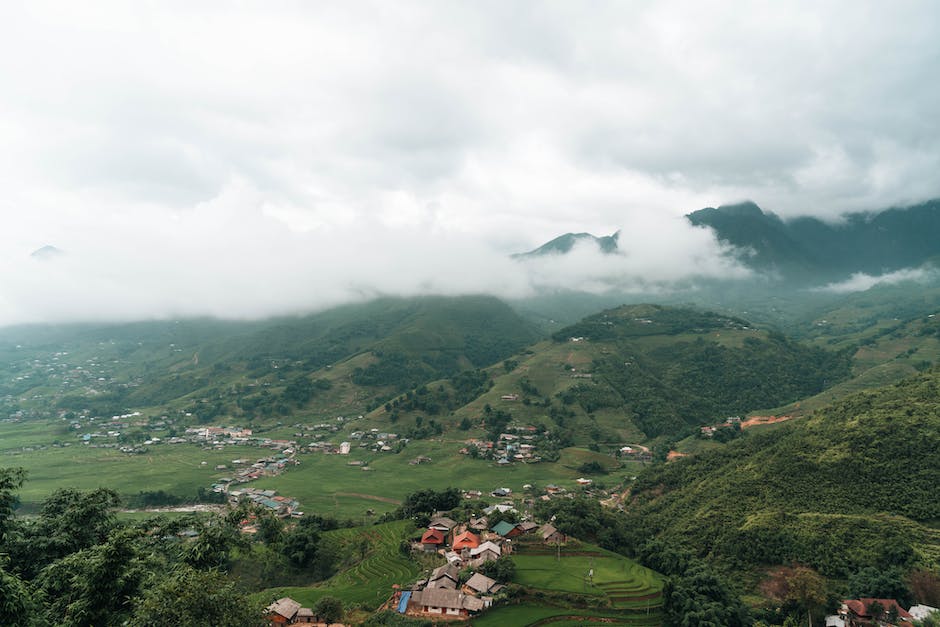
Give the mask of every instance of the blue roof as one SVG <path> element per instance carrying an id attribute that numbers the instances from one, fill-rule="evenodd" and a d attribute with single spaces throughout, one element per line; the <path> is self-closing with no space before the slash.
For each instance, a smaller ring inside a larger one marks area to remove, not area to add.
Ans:
<path id="1" fill-rule="evenodd" d="M 407 606 L 412 594 L 412 591 L 404 591 L 400 599 L 397 609 L 398 613 L 405 614 Z"/>

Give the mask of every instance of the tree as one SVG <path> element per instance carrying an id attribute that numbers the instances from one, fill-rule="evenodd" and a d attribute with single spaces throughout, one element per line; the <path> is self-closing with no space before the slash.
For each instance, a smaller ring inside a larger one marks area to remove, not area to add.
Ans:
<path id="1" fill-rule="evenodd" d="M 812 627 L 812 614 L 824 608 L 827 600 L 825 579 L 813 570 L 805 567 L 800 567 L 795 569 L 786 581 L 787 587 L 786 599 L 795 603 L 808 615 L 808 623 Z"/>
<path id="2" fill-rule="evenodd" d="M 132 598 L 137 595 L 148 568 L 143 563 L 137 541 L 141 534 L 136 529 L 119 529 L 107 542 L 69 554 L 43 569 L 35 581 L 46 601 L 42 604 L 42 615 L 47 624 L 75 627 L 87 625 L 110 625 L 119 624 L 129 615 Z"/>
<path id="3" fill-rule="evenodd" d="M 33 614 L 32 600 L 29 589 L 25 583 L 14 575 L 6 572 L 0 566 L 0 624 L 12 627 L 18 627 L 28 625 Z"/>
<path id="4" fill-rule="evenodd" d="M 182 565 L 164 578 L 156 577 L 141 599 L 136 603 L 134 615 L 130 623 L 144 627 L 198 627 L 204 625 L 225 625 L 235 627 L 260 627 L 266 623 L 263 619 L 260 604 L 252 602 L 218 571 L 201 571 Z"/>
<path id="5" fill-rule="evenodd" d="M 324 596 L 318 600 L 312 609 L 314 613 L 322 622 L 331 623 L 339 622 L 343 618 L 344 610 L 342 602 L 338 598 L 330 596 Z"/>
<path id="6" fill-rule="evenodd" d="M 20 488 L 25 480 L 26 472 L 23 468 L 0 468 L 0 544 L 5 540 L 7 528 L 7 522 L 13 515 L 14 508 L 17 501 L 16 491 Z"/>
<path id="7" fill-rule="evenodd" d="M 485 561 L 480 568 L 480 572 L 489 577 L 501 583 L 508 583 L 512 581 L 515 575 L 515 565 L 512 559 L 508 556 L 502 556 L 495 560 Z"/>

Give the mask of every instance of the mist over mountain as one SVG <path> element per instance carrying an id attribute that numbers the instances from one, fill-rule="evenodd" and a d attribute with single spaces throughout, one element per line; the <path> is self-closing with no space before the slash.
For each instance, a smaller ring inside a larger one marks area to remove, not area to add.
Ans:
<path id="1" fill-rule="evenodd" d="M 814 217 L 802 217 L 784 220 L 771 212 L 766 212 L 752 202 L 701 209 L 686 216 L 692 224 L 711 229 L 719 240 L 735 247 L 738 251 L 736 256 L 741 262 L 759 272 L 776 274 L 782 278 L 803 282 L 826 282 L 846 279 L 854 274 L 882 275 L 922 265 L 940 254 L 940 240 L 935 235 L 940 232 L 940 200 L 933 200 L 916 206 L 888 209 L 875 213 L 849 213 L 837 222 L 827 222 Z"/>

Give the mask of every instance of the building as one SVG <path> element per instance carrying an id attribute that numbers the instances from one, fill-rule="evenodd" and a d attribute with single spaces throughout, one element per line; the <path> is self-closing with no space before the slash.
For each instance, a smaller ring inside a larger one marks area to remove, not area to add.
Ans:
<path id="1" fill-rule="evenodd" d="M 847 626 L 852 627 L 865 627 L 882 624 L 890 619 L 894 619 L 892 623 L 897 625 L 912 624 L 912 616 L 898 604 L 896 600 L 892 599 L 860 598 L 859 599 L 843 600 L 839 615 L 844 619 Z"/>
<path id="2" fill-rule="evenodd" d="M 444 589 L 427 589 L 412 593 L 408 605 L 408 614 L 417 615 L 438 615 L 467 617 L 480 611 L 486 606 L 484 600 L 468 595 L 456 590 Z"/>
<path id="3" fill-rule="evenodd" d="M 445 546 L 445 537 L 444 532 L 434 529 L 429 529 L 422 535 L 421 542 L 425 551 L 435 551 L 439 548 Z"/>

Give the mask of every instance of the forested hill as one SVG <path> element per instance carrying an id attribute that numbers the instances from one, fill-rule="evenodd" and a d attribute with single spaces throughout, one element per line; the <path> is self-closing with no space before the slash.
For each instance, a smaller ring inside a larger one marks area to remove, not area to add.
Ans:
<path id="1" fill-rule="evenodd" d="M 814 394 L 849 375 L 850 356 L 844 352 L 832 352 L 794 342 L 779 334 L 755 330 L 744 320 L 693 309 L 642 305 L 620 307 L 592 316 L 555 334 L 553 340 L 575 346 L 583 343 L 599 345 L 592 367 L 592 378 L 569 389 L 562 395 L 566 401 L 580 404 L 588 411 L 605 406 L 621 408 L 647 436 L 674 435 L 717 419 L 775 406 Z"/>
<path id="2" fill-rule="evenodd" d="M 121 413 L 130 408 L 163 406 L 170 403 L 198 407 L 198 418 L 285 415 L 307 406 L 314 397 L 322 396 L 340 372 L 352 376 L 365 391 L 354 398 L 335 399 L 347 411 L 363 411 L 365 402 L 470 368 L 486 367 L 540 338 L 538 331 L 503 302 L 488 296 L 457 297 L 383 298 L 362 304 L 348 305 L 311 315 L 250 322 L 219 321 L 211 319 L 3 329 L 0 335 L 0 394 L 9 404 L 42 414 L 58 410 Z"/>
<path id="3" fill-rule="evenodd" d="M 633 489 L 629 515 L 639 543 L 657 536 L 659 540 L 714 559 L 728 566 L 786 565 L 796 563 L 812 566 L 827 576 L 845 578 L 867 567 L 905 571 L 920 565 L 936 569 L 940 563 L 940 532 L 935 528 L 940 515 L 940 372 L 936 369 L 889 387 L 855 395 L 813 415 L 770 432 L 748 435 L 720 449 L 652 468 L 641 474 Z"/>
<path id="4" fill-rule="evenodd" d="M 773 213 L 762 211 L 754 202 L 698 210 L 686 216 L 692 224 L 712 229 L 718 238 L 740 249 L 740 262 L 760 271 L 772 271 L 794 280 L 833 281 L 848 278 L 851 274 L 861 272 L 873 275 L 921 265 L 940 254 L 940 240 L 934 235 L 940 231 L 940 199 L 905 208 L 892 208 L 875 214 L 863 213 L 847 214 L 840 222 L 830 223 L 811 217 L 803 217 L 785 221 Z"/>

